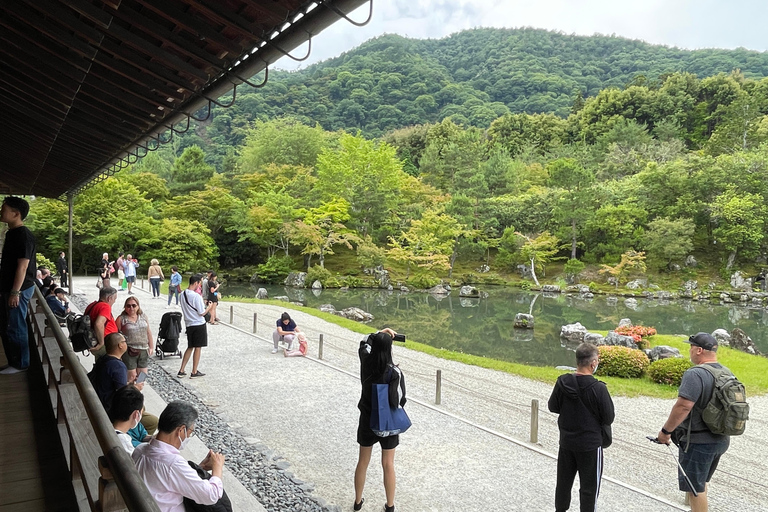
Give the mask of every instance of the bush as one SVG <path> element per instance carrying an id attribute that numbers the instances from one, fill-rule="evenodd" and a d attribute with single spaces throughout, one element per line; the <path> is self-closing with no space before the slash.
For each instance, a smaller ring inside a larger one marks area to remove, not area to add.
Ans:
<path id="1" fill-rule="evenodd" d="M 273 284 L 278 284 L 282 282 L 292 270 L 291 266 L 293 262 L 289 257 L 273 255 L 264 263 L 257 266 L 256 269 L 258 277 L 265 282 Z"/>
<path id="2" fill-rule="evenodd" d="M 433 275 L 427 274 L 415 274 L 409 278 L 405 283 L 410 287 L 418 289 L 428 289 L 440 284 L 441 280 L 437 277 Z"/>
<path id="3" fill-rule="evenodd" d="M 522 281 L 520 284 L 520 288 L 525 291 L 530 291 L 533 285 L 530 281 Z"/>
<path id="4" fill-rule="evenodd" d="M 655 382 L 661 384 L 667 384 L 675 386 L 679 386 L 684 372 L 693 365 L 688 359 L 680 358 L 668 358 L 656 361 L 650 364 L 647 371 L 650 378 Z"/>
<path id="5" fill-rule="evenodd" d="M 360 288 L 364 286 L 364 280 L 358 277 L 352 276 L 345 276 L 342 280 L 343 285 L 350 288 Z"/>
<path id="6" fill-rule="evenodd" d="M 585 264 L 577 259 L 569 259 L 564 266 L 563 270 L 565 274 L 575 277 L 584 270 Z"/>
<path id="7" fill-rule="evenodd" d="M 600 376 L 613 376 L 625 378 L 636 378 L 641 376 L 649 365 L 649 360 L 647 356 L 643 351 L 626 347 L 616 346 L 598 346 L 600 363 L 596 374 Z"/>
<path id="8" fill-rule="evenodd" d="M 618 334 L 632 337 L 640 349 L 649 348 L 650 344 L 646 338 L 657 334 L 655 327 L 635 326 L 630 325 L 626 326 L 617 327 L 614 331 Z"/>
<path id="9" fill-rule="evenodd" d="M 327 282 L 332 276 L 331 272 L 323 267 L 321 267 L 318 265 L 314 265 L 308 269 L 307 274 L 305 281 L 306 286 L 311 286 L 317 279 L 325 286 L 323 287 L 328 287 Z"/>
<path id="10" fill-rule="evenodd" d="M 40 253 L 36 253 L 36 264 L 35 268 L 44 267 L 51 271 L 51 275 L 56 274 L 56 268 L 55 264 Z"/>

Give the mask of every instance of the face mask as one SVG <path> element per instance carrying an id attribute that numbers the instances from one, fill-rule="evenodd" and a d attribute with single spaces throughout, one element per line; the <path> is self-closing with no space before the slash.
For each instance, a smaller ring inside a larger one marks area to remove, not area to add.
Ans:
<path id="1" fill-rule="evenodd" d="M 141 421 L 142 417 L 142 415 L 140 412 L 139 415 L 138 419 L 135 424 L 134 424 L 132 428 L 136 428 Z"/>
<path id="2" fill-rule="evenodd" d="M 180 451 L 185 449 L 185 448 L 188 444 L 191 438 L 188 436 L 188 432 L 187 435 L 187 437 L 183 440 L 182 441 L 179 435 L 180 444 L 181 442 L 179 449 Z"/>
<path id="3" fill-rule="evenodd" d="M 593 374 L 595 374 L 598 368 L 599 364 L 596 364 L 593 370 Z"/>

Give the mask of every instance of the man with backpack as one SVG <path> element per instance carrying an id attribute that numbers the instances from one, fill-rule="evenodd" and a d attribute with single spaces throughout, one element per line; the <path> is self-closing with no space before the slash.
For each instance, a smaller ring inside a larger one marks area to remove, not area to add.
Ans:
<path id="1" fill-rule="evenodd" d="M 703 512 L 708 509 L 707 486 L 717 467 L 721 456 L 728 450 L 731 435 L 743 434 L 749 408 L 747 404 L 743 385 L 734 377 L 730 370 L 717 361 L 717 340 L 711 334 L 700 332 L 688 338 L 690 359 L 696 365 L 685 372 L 678 392 L 678 398 L 661 430 L 658 435 L 659 442 L 667 445 L 672 439 L 679 448 L 679 461 L 696 493 L 692 491 L 683 474 L 678 470 L 679 489 L 688 493 L 692 512 Z"/>

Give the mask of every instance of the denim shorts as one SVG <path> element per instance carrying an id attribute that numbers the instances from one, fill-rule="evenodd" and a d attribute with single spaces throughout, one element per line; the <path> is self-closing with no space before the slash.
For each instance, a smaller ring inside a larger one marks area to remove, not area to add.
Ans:
<path id="1" fill-rule="evenodd" d="M 695 444 L 691 443 L 686 454 L 682 447 L 685 443 L 681 443 L 681 448 L 679 452 L 679 460 L 694 487 L 697 492 L 704 492 L 706 483 L 710 481 L 718 465 L 721 455 L 725 453 L 729 446 L 729 439 L 727 436 L 724 440 L 716 443 L 700 444 Z M 687 492 L 692 492 L 681 472 L 678 469 L 678 474 L 679 490 Z"/>

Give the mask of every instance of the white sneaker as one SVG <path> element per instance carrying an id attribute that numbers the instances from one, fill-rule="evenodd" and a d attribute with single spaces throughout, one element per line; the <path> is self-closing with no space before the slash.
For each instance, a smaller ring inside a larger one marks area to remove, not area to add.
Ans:
<path id="1" fill-rule="evenodd" d="M 274 348 L 271 351 L 272 354 L 274 354 L 278 352 L 278 349 Z"/>
<path id="2" fill-rule="evenodd" d="M 8 366 L 8 367 L 2 370 L 0 370 L 0 374 L 15 374 L 25 372 L 28 370 L 26 369 L 20 369 L 10 366 Z"/>

